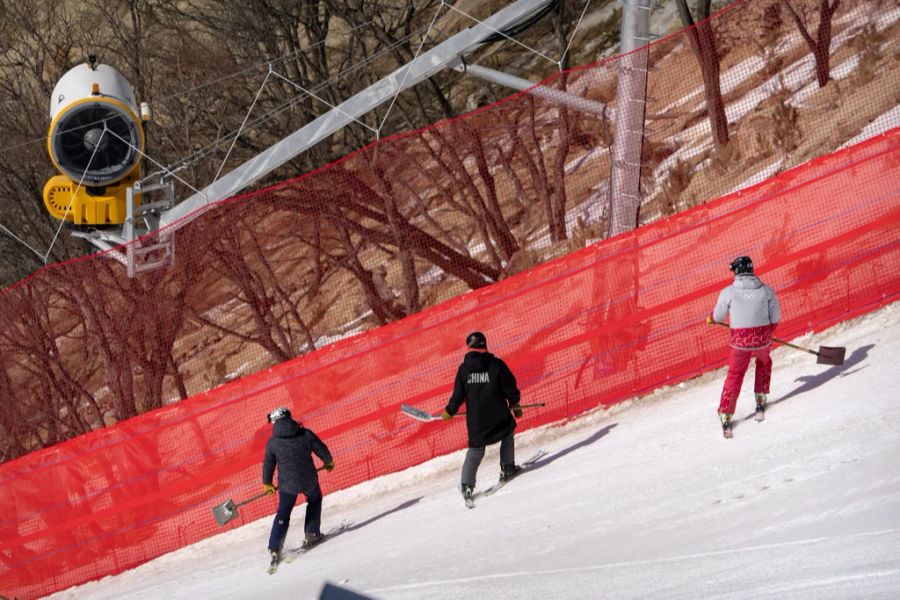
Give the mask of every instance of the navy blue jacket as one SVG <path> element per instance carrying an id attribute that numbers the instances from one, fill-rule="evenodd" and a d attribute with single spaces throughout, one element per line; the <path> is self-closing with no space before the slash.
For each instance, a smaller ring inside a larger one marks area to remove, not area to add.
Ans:
<path id="1" fill-rule="evenodd" d="M 466 416 L 469 447 L 478 448 L 500 441 L 515 429 L 516 422 L 509 408 L 520 403 L 520 393 L 514 376 L 504 361 L 487 352 L 470 351 L 465 356 L 456 376 L 453 393 L 446 407 L 447 412 L 454 415 L 459 410 L 461 403 L 465 401 L 467 408 Z"/>
<path id="2" fill-rule="evenodd" d="M 276 465 L 278 469 L 278 489 L 287 493 L 310 495 L 318 486 L 318 476 L 311 454 L 314 453 L 326 464 L 334 461 L 327 447 L 312 431 L 305 428 L 291 418 L 281 418 L 274 423 L 272 436 L 267 442 L 262 472 L 263 484 L 272 484 Z"/>

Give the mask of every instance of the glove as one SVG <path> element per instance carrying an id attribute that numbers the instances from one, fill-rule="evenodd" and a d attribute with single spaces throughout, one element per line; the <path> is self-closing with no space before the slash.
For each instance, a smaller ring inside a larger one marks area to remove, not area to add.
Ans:
<path id="1" fill-rule="evenodd" d="M 523 409 L 518 405 L 514 405 L 510 407 L 513 414 L 515 418 L 521 418 L 523 415 Z"/>
<path id="2" fill-rule="evenodd" d="M 264 493 L 268 496 L 274 495 L 276 490 L 277 489 L 275 485 L 271 484 L 265 484 L 263 485 L 264 491 Z"/>
<path id="3" fill-rule="evenodd" d="M 451 415 L 446 409 L 442 411 L 441 416 L 442 420 L 447 421 L 451 420 L 453 417 L 452 413 Z"/>
<path id="4" fill-rule="evenodd" d="M 335 466 L 334 462 L 332 461 L 330 462 L 329 462 L 324 465 L 324 469 L 329 472 L 334 470 Z"/>
<path id="5" fill-rule="evenodd" d="M 709 325 L 715 325 L 716 323 L 717 322 L 713 319 L 712 315 L 708 315 L 706 318 L 706 324 Z"/>

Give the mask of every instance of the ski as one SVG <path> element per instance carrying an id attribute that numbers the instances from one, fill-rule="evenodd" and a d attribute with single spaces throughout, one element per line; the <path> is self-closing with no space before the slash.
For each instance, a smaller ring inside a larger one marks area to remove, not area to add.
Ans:
<path id="1" fill-rule="evenodd" d="M 314 543 L 310 545 L 302 545 L 285 552 L 281 559 L 282 563 L 290 563 L 315 548 L 319 546 L 326 541 L 349 529 L 354 524 L 350 521 L 342 521 L 340 524 L 323 533 L 322 537 Z"/>
<path id="2" fill-rule="evenodd" d="M 535 451 L 519 465 L 522 468 L 512 478 L 498 481 L 483 491 L 480 495 L 484 496 L 488 496 L 495 493 L 510 481 L 521 474 L 521 472 L 527 469 L 548 453 L 546 449 L 540 448 Z"/>

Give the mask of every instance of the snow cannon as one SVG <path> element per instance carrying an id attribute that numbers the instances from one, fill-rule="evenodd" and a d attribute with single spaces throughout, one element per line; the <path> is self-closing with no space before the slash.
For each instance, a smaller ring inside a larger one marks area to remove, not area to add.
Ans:
<path id="1" fill-rule="evenodd" d="M 149 108 L 145 104 L 139 108 L 130 84 L 120 72 L 110 66 L 98 63 L 92 55 L 88 60 L 65 73 L 53 89 L 50 105 L 50 124 L 47 143 L 50 158 L 59 173 L 46 183 L 43 194 L 45 206 L 53 218 L 78 225 L 97 226 L 121 224 L 126 220 L 126 191 L 140 176 L 141 154 L 144 148 L 144 129 L 142 121 L 149 120 Z M 135 195 L 134 202 L 139 205 L 139 195 Z"/>

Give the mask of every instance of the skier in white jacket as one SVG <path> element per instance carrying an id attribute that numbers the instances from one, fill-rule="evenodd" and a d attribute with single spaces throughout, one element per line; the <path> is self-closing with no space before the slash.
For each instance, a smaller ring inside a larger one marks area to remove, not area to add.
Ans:
<path id="1" fill-rule="evenodd" d="M 730 438 L 732 419 L 743 380 L 751 358 L 756 358 L 754 389 L 758 416 L 762 416 L 770 386 L 772 363 L 769 354 L 774 330 L 781 319 L 781 309 L 775 292 L 754 274 L 752 260 L 747 256 L 740 256 L 731 262 L 730 269 L 736 274 L 733 283 L 721 291 L 713 312 L 707 318 L 707 324 L 724 323 L 727 317 L 730 328 L 730 343 L 729 366 L 718 410 L 725 435 Z"/>

